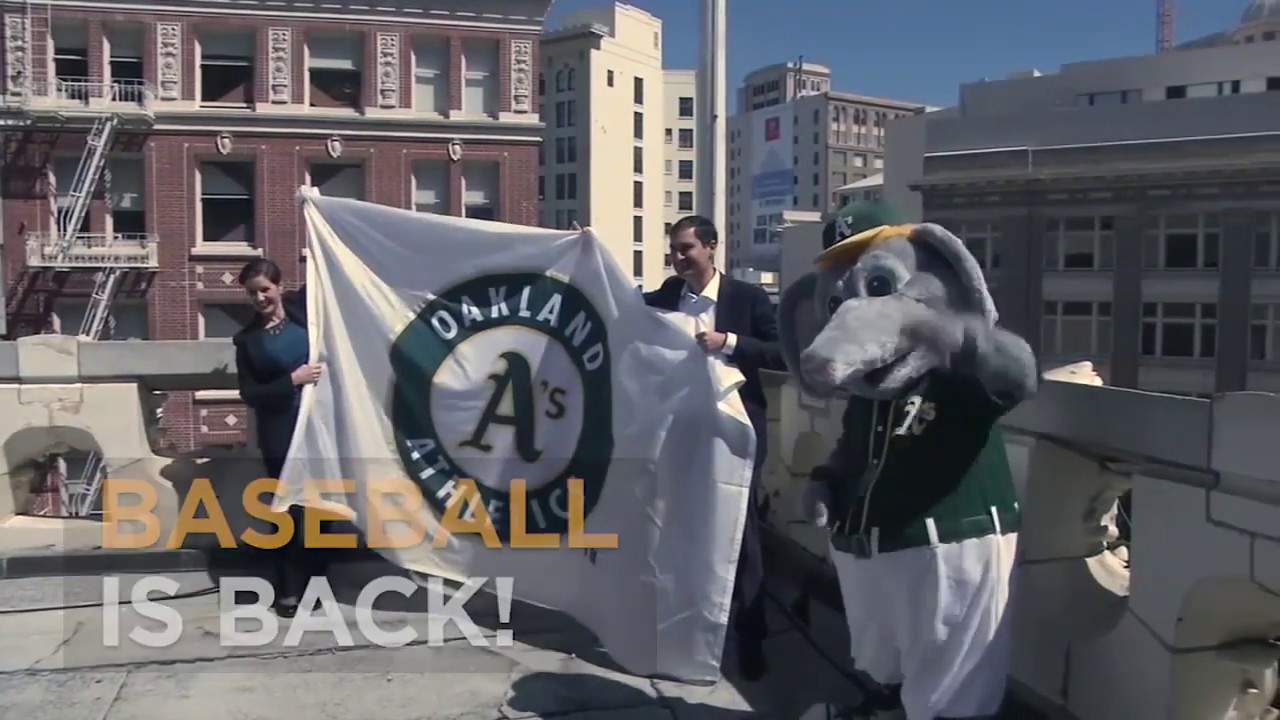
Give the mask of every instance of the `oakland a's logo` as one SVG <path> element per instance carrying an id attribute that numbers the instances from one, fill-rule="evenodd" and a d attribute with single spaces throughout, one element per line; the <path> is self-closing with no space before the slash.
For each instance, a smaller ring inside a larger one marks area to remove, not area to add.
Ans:
<path id="1" fill-rule="evenodd" d="M 590 514 L 601 493 L 614 449 L 610 358 L 605 324 L 587 298 L 572 285 L 539 273 L 490 275 L 471 279 L 438 295 L 426 305 L 393 344 L 391 360 L 395 378 L 392 402 L 392 419 L 400 454 L 408 474 L 421 485 L 425 499 L 441 514 L 458 491 L 458 479 L 474 479 L 499 537 L 506 541 L 510 527 L 509 489 L 513 480 L 525 483 L 527 531 L 564 534 L 568 531 L 570 478 L 581 478 L 584 489 L 584 517 Z"/>

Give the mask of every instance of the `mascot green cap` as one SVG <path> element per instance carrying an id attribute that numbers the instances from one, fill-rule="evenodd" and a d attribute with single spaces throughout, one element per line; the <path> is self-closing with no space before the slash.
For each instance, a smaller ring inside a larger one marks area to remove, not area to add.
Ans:
<path id="1" fill-rule="evenodd" d="M 882 201 L 855 201 L 841 208 L 836 215 L 826 226 L 823 233 L 823 249 L 827 250 L 840 241 L 870 229 L 881 226 L 895 226 L 903 223 L 894 208 Z"/>

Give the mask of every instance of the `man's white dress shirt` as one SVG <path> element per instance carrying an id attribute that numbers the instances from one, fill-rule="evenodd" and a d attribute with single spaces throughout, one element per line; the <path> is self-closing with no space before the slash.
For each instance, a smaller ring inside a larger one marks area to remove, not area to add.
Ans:
<path id="1" fill-rule="evenodd" d="M 717 270 L 702 292 L 696 294 L 691 291 L 687 283 L 682 290 L 678 311 L 691 317 L 693 321 L 693 331 L 695 335 L 700 332 L 710 332 L 715 330 L 716 309 L 721 283 L 721 273 Z M 733 333 L 726 333 L 726 342 L 720 353 L 726 358 L 730 357 L 736 348 L 737 336 Z"/>

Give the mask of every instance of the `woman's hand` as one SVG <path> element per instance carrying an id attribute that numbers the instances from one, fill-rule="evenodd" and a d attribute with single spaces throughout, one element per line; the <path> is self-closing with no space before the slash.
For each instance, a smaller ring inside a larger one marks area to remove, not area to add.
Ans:
<path id="1" fill-rule="evenodd" d="M 298 367 L 291 375 L 292 385 L 299 386 L 309 384 L 313 384 L 318 381 L 322 373 L 322 367 L 318 364 L 309 364 Z"/>

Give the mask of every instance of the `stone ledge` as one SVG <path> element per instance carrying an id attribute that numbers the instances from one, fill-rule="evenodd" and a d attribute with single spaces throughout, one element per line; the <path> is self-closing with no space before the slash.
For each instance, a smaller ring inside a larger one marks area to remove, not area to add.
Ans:
<path id="1" fill-rule="evenodd" d="M 149 573 L 186 572 L 206 569 L 209 565 L 207 554 L 197 550 L 168 549 L 119 550 L 95 549 L 89 550 L 17 553 L 0 557 L 0 579 L 58 576 L 107 575 L 122 573 Z"/>

